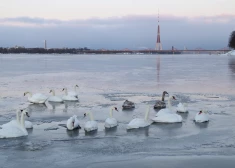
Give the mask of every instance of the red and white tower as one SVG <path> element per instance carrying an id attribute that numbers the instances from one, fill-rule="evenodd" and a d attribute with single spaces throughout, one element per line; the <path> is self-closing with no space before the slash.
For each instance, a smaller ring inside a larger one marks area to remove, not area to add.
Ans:
<path id="1" fill-rule="evenodd" d="M 158 15 L 158 26 L 157 39 L 156 46 L 156 50 L 162 50 L 162 46 L 160 38 L 160 31 L 159 18 L 159 12 Z"/>

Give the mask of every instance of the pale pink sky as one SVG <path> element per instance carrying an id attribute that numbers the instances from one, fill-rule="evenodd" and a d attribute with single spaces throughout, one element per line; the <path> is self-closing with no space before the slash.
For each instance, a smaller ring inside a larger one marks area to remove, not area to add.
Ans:
<path id="1" fill-rule="evenodd" d="M 86 19 L 95 17 L 101 18 L 105 18 L 117 16 L 136 15 L 157 15 L 159 9 L 161 15 L 171 15 L 178 16 L 195 17 L 200 16 L 229 15 L 234 15 L 235 13 L 234 8 L 235 4 L 235 0 L 1 0 L 0 7 L 0 18 L 12 18 L 25 16 L 26 17 L 36 17 L 48 19 L 58 19 L 62 20 L 81 19 Z"/>

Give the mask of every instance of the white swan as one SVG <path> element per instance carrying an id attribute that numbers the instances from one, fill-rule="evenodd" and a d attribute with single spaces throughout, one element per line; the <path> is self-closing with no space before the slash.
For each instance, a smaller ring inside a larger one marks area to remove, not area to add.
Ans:
<path id="1" fill-rule="evenodd" d="M 176 111 L 172 108 L 171 104 L 171 100 L 173 99 L 176 100 L 174 96 L 171 96 L 168 100 L 168 105 L 169 107 L 165 109 L 161 109 L 155 116 L 155 117 L 151 119 L 155 122 L 164 123 L 175 123 L 182 122 L 182 117 L 180 115 L 176 114 Z"/>
<path id="2" fill-rule="evenodd" d="M 152 120 L 151 122 L 148 118 L 149 118 L 149 114 L 150 108 L 148 105 L 147 110 L 145 114 L 145 118 L 136 118 L 130 121 L 128 125 L 127 124 L 127 129 L 132 129 L 143 128 L 148 126 L 152 124 Z"/>
<path id="3" fill-rule="evenodd" d="M 48 99 L 49 102 L 56 102 L 60 103 L 64 101 L 63 100 L 61 97 L 57 96 L 55 96 L 55 92 L 52 88 L 49 93 L 52 93 L 52 97 L 51 95 Z"/>
<path id="4" fill-rule="evenodd" d="M 98 129 L 98 125 L 96 121 L 94 121 L 94 118 L 92 112 L 88 112 L 89 118 L 90 116 L 90 121 L 87 121 L 84 126 L 84 130 L 88 132 L 93 131 Z M 83 115 L 86 116 L 86 114 Z"/>
<path id="5" fill-rule="evenodd" d="M 70 91 L 69 90 L 68 95 L 72 96 L 76 98 L 78 98 L 78 94 L 76 88 L 79 88 L 79 86 L 77 85 L 74 86 L 74 91 Z"/>
<path id="6" fill-rule="evenodd" d="M 26 136 L 28 135 L 28 133 L 25 127 L 25 116 L 26 114 L 29 118 L 28 112 L 25 110 L 24 109 L 21 115 L 20 125 L 18 122 L 19 121 L 13 122 L 11 121 L 1 126 L 2 129 L 0 129 L 0 138 L 13 138 L 17 137 Z"/>
<path id="7" fill-rule="evenodd" d="M 177 106 L 176 111 L 177 109 L 177 112 L 183 113 L 187 113 L 188 111 L 187 105 L 185 103 L 183 104 L 184 103 L 179 103 Z"/>
<path id="8" fill-rule="evenodd" d="M 69 95 L 68 94 L 67 88 L 63 88 L 62 92 L 63 91 L 65 91 L 65 95 L 63 96 L 62 97 L 63 100 L 66 101 L 78 101 L 78 99 L 76 97 Z"/>
<path id="9" fill-rule="evenodd" d="M 25 92 L 24 95 L 25 97 L 28 93 L 29 94 L 28 98 L 29 102 L 34 103 L 45 103 L 48 97 L 40 93 L 37 93 L 32 95 L 32 93 L 30 92 Z"/>
<path id="10" fill-rule="evenodd" d="M 78 129 L 81 128 L 79 124 L 79 122 L 76 115 L 75 115 L 71 117 L 67 120 L 67 124 L 65 125 L 67 125 L 67 129 L 70 130 Z"/>
<path id="11" fill-rule="evenodd" d="M 205 111 L 202 110 L 198 112 L 195 117 L 195 122 L 200 122 L 198 123 L 207 122 L 209 121 L 208 113 L 209 112 Z"/>
<path id="12" fill-rule="evenodd" d="M 113 117 L 113 110 L 116 110 L 118 112 L 117 108 L 116 107 L 112 107 L 110 110 L 110 114 L 109 112 L 110 117 L 105 120 L 105 125 L 104 126 L 105 128 L 109 128 L 116 127 L 118 124 L 117 120 L 114 118 Z"/>
<path id="13" fill-rule="evenodd" d="M 14 126 L 20 125 L 20 121 L 21 117 L 20 117 L 23 111 L 24 110 L 17 110 L 16 113 L 16 120 L 11 120 L 11 121 L 7 123 L 2 125 L 1 127 L 5 127 L 9 125 L 16 125 Z M 32 129 L 33 128 L 33 124 L 29 121 L 26 121 L 25 119 L 25 128 L 28 129 Z"/>

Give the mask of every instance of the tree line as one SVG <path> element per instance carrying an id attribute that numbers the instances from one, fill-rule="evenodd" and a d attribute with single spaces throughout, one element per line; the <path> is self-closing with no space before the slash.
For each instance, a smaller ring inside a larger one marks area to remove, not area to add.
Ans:
<path id="1" fill-rule="evenodd" d="M 52 53 L 59 54 L 66 54 L 64 53 L 72 54 L 76 54 L 83 53 L 91 50 L 85 47 L 83 48 L 53 48 L 49 49 L 39 48 L 28 48 L 20 47 L 4 48 L 0 47 L 0 53 L 5 54 L 18 54 L 22 53 L 37 54 L 54 54 Z"/>

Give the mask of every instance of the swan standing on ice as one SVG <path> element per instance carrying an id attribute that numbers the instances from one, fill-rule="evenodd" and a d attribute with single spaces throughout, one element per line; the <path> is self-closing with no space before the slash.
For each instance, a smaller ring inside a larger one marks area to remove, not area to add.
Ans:
<path id="1" fill-rule="evenodd" d="M 202 110 L 198 112 L 195 117 L 195 122 L 200 122 L 198 123 L 207 122 L 209 121 L 208 113 L 209 112 L 205 111 Z"/>
<path id="2" fill-rule="evenodd" d="M 51 95 L 48 99 L 49 102 L 56 102 L 60 103 L 63 102 L 62 98 L 58 96 L 55 96 L 55 92 L 52 88 L 49 93 L 52 93 L 52 97 Z"/>
<path id="3" fill-rule="evenodd" d="M 176 114 L 176 111 L 174 111 L 171 105 L 171 100 L 176 100 L 174 96 L 171 96 L 168 100 L 168 105 L 169 107 L 165 109 L 161 109 L 155 116 L 155 117 L 151 119 L 155 122 L 164 123 L 175 123 L 182 122 L 182 117 L 180 115 Z"/>
<path id="4" fill-rule="evenodd" d="M 145 118 L 136 118 L 130 121 L 128 125 L 127 124 L 127 129 L 132 129 L 143 128 L 148 126 L 152 124 L 152 120 L 151 122 L 148 118 L 149 118 L 150 107 L 148 106 L 145 114 Z"/>
<path id="5" fill-rule="evenodd" d="M 66 101 L 78 101 L 78 99 L 76 97 L 69 95 L 68 94 L 67 88 L 63 88 L 62 92 L 63 91 L 65 91 L 65 95 L 63 96 L 62 97 L 63 100 Z"/>
<path id="6" fill-rule="evenodd" d="M 79 124 L 79 122 L 76 115 L 75 115 L 71 117 L 67 120 L 67 124 L 65 125 L 67 125 L 67 129 L 69 130 L 80 129 L 81 128 Z"/>
<path id="7" fill-rule="evenodd" d="M 157 100 L 154 106 L 154 109 L 159 109 L 166 108 L 166 103 L 164 101 L 165 95 L 168 94 L 169 96 L 168 92 L 164 91 L 162 94 L 162 100 Z"/>
<path id="8" fill-rule="evenodd" d="M 89 118 L 90 116 L 90 121 L 88 121 L 85 123 L 84 130 L 88 132 L 90 132 L 98 129 L 98 125 L 96 121 L 94 121 L 94 118 L 92 112 L 88 112 Z M 86 112 L 84 115 L 85 118 L 86 114 Z"/>
<path id="9" fill-rule="evenodd" d="M 68 95 L 72 96 L 76 98 L 78 98 L 78 94 L 76 88 L 79 88 L 79 86 L 77 85 L 74 86 L 74 91 L 70 91 L 69 90 Z"/>
<path id="10" fill-rule="evenodd" d="M 104 126 L 105 128 L 109 128 L 116 127 L 118 124 L 117 120 L 114 118 L 113 117 L 113 110 L 116 110 L 118 113 L 118 109 L 116 107 L 112 107 L 110 110 L 110 114 L 109 112 L 110 117 L 105 120 L 105 125 Z"/>
<path id="11" fill-rule="evenodd" d="M 183 113 L 187 113 L 188 111 L 187 105 L 182 103 L 179 103 L 177 106 L 176 111 L 177 109 L 177 112 Z"/>
<path id="12" fill-rule="evenodd" d="M 28 98 L 29 102 L 34 103 L 45 103 L 48 97 L 40 93 L 37 93 L 32 95 L 32 93 L 30 92 L 25 92 L 24 95 L 25 97 L 28 93 L 29 94 Z"/>
<path id="13" fill-rule="evenodd" d="M 25 115 L 29 117 L 28 112 L 25 110 L 24 109 L 21 115 L 20 125 L 18 122 L 13 122 L 11 121 L 1 126 L 2 129 L 0 129 L 0 138 L 13 138 L 17 137 L 26 136 L 28 135 L 28 133 L 25 127 Z"/>

